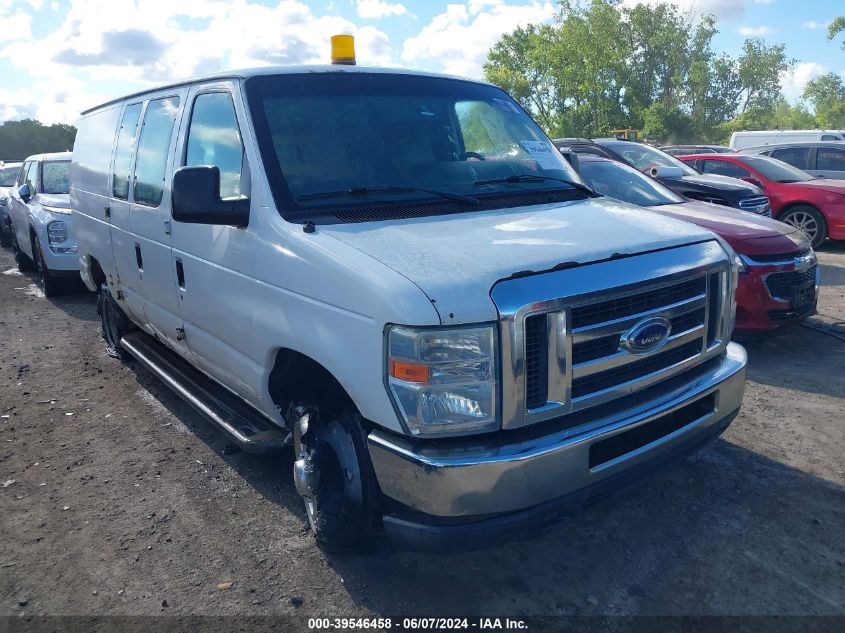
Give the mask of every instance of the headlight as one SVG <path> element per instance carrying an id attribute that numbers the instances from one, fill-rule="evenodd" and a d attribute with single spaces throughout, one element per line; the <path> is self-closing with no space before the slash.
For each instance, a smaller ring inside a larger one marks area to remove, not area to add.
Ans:
<path id="1" fill-rule="evenodd" d="M 60 244 L 68 240 L 68 232 L 67 225 L 61 221 L 54 221 L 49 223 L 47 227 L 48 237 L 48 241 L 51 245 L 56 244 Z"/>
<path id="2" fill-rule="evenodd" d="M 387 343 L 387 385 L 394 406 L 412 434 L 428 436 L 488 431 L 498 428 L 496 346 L 496 331 L 493 325 L 448 329 L 439 328 L 423 329 L 395 326 L 389 329 Z"/>

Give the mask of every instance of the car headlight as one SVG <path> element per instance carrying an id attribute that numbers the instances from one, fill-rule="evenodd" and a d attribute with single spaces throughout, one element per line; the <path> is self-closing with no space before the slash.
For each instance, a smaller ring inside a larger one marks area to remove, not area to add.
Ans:
<path id="1" fill-rule="evenodd" d="M 387 383 L 389 394 L 398 413 L 412 434 L 431 436 L 481 432 L 498 429 L 498 394 L 496 352 L 496 330 L 493 325 L 450 328 L 413 328 L 401 326 L 390 326 L 387 338 Z"/>
<path id="2" fill-rule="evenodd" d="M 47 224 L 48 241 L 51 245 L 64 243 L 68 238 L 68 229 L 66 224 L 62 221 L 54 221 Z"/>

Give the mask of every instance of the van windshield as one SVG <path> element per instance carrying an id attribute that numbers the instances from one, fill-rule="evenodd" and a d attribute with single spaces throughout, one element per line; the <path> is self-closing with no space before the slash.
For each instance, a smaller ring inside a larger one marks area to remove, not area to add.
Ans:
<path id="1" fill-rule="evenodd" d="M 342 72 L 258 76 L 247 81 L 247 93 L 262 156 L 278 208 L 289 221 L 360 221 L 499 208 L 586 197 L 582 181 L 537 125 L 505 92 L 493 86 L 454 79 L 401 74 Z"/>

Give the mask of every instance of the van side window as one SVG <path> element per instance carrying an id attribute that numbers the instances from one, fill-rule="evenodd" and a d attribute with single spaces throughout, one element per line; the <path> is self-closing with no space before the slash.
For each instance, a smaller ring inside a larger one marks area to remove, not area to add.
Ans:
<path id="1" fill-rule="evenodd" d="M 821 141 L 840 141 L 843 139 L 842 138 L 835 135 L 826 134 L 821 137 Z"/>
<path id="2" fill-rule="evenodd" d="M 141 110 L 141 103 L 126 106 L 121 123 L 115 155 L 112 179 L 112 195 L 117 199 L 128 200 L 129 183 L 132 151 L 135 144 L 136 132 Z"/>
<path id="3" fill-rule="evenodd" d="M 134 174 L 133 197 L 135 203 L 155 207 L 159 206 L 162 200 L 168 152 L 171 140 L 173 127 L 179 106 L 179 97 L 172 97 L 150 101 L 145 112 L 138 145 Z"/>
<path id="4" fill-rule="evenodd" d="M 185 162 L 185 166 L 206 165 L 218 166 L 220 173 L 220 198 L 236 197 L 241 195 L 241 176 L 243 157 L 243 148 L 238 126 L 233 102 L 231 96 L 224 92 L 201 94 L 195 98 L 188 136 Z"/>
<path id="5" fill-rule="evenodd" d="M 807 169 L 809 161 L 810 148 L 806 147 L 794 147 L 788 148 L 775 149 L 770 155 L 774 158 L 780 160 L 800 169 Z"/>

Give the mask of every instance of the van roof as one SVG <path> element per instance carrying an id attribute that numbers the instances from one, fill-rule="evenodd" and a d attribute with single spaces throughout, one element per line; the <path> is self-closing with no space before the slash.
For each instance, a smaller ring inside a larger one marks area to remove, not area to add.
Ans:
<path id="1" fill-rule="evenodd" d="M 744 135 L 755 135 L 778 134 L 788 134 L 792 133 L 799 134 L 817 134 L 826 133 L 839 134 L 843 133 L 843 130 L 833 129 L 810 129 L 808 130 L 769 130 L 747 131 L 739 131 L 732 133 L 735 135 L 743 134 Z"/>
<path id="2" fill-rule="evenodd" d="M 348 72 L 352 73 L 375 74 L 399 74 L 450 79 L 473 82 L 488 85 L 493 85 L 488 82 L 451 75 L 426 72 L 401 68 L 381 67 L 372 67 L 352 65 L 301 65 L 297 66 L 269 66 L 225 71 L 194 77 L 179 81 L 161 85 L 121 96 L 82 111 L 80 115 L 85 115 L 104 107 L 118 103 L 131 98 L 166 89 L 184 86 L 206 81 L 232 79 L 246 79 L 259 76 L 287 74 L 330 73 Z"/>

